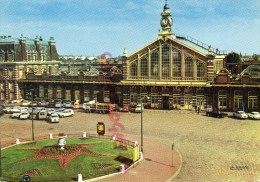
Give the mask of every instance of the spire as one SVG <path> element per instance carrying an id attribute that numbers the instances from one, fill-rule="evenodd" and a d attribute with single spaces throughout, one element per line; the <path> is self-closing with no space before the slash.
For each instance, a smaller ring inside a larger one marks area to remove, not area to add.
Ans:
<path id="1" fill-rule="evenodd" d="M 162 17 L 160 22 L 162 29 L 158 34 L 158 38 L 167 38 L 165 37 L 172 39 L 174 39 L 175 38 L 174 33 L 173 35 L 171 28 L 172 30 L 173 21 L 169 5 L 168 6 L 167 0 L 165 0 L 165 4 L 163 10 L 163 12 L 161 14 Z"/>

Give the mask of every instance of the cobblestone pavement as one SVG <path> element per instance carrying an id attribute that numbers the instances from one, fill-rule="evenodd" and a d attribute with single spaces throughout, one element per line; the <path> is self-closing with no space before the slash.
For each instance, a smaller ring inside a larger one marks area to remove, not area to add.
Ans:
<path id="1" fill-rule="evenodd" d="M 145 110 L 143 114 L 144 132 L 144 139 L 154 140 L 170 146 L 173 142 L 182 155 L 183 160 L 182 169 L 179 175 L 172 181 L 181 182 L 212 181 L 245 182 L 258 182 L 260 179 L 260 121 L 248 120 L 239 120 L 229 117 L 222 119 L 207 117 L 204 113 L 196 114 L 195 111 L 169 111 Z M 112 127 L 113 123 L 107 115 L 76 112 L 75 116 L 71 118 L 62 118 L 59 124 L 51 124 L 44 121 L 35 121 L 35 136 L 40 135 L 63 132 L 66 133 L 80 133 L 84 132 L 95 133 L 97 122 L 104 122 L 107 130 Z M 31 136 L 31 121 L 27 120 L 23 121 L 8 118 L 8 115 L 4 115 L 0 120 L 0 127 L 3 141 L 18 138 L 22 139 Z M 124 129 L 119 129 L 120 134 L 140 136 L 140 125 L 141 115 L 136 113 L 119 113 L 120 117 L 118 121 L 124 125 Z M 144 150 L 147 145 L 144 141 Z"/>

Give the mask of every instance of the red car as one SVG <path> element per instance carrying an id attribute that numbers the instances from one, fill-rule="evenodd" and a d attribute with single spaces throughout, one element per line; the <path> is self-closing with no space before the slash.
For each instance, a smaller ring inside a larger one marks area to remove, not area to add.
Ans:
<path id="1" fill-rule="evenodd" d="M 120 107 L 120 111 L 123 112 L 131 112 L 132 110 L 132 108 L 128 105 L 124 105 L 121 109 Z"/>

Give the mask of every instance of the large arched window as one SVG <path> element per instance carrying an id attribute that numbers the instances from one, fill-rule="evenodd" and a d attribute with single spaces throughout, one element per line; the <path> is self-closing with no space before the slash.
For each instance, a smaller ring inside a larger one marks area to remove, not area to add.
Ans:
<path id="1" fill-rule="evenodd" d="M 136 60 L 130 64 L 130 79 L 137 79 L 137 68 L 138 68 L 137 64 L 137 60 Z"/>
<path id="2" fill-rule="evenodd" d="M 197 80 L 206 80 L 206 64 L 203 62 L 199 60 L 197 60 Z"/>
<path id="3" fill-rule="evenodd" d="M 162 67 L 161 65 L 162 71 L 161 71 L 162 73 L 162 79 L 170 79 L 170 50 L 169 45 L 165 44 L 164 46 L 163 44 L 162 51 Z"/>
<path id="4" fill-rule="evenodd" d="M 141 79 L 148 79 L 148 60 L 147 56 L 143 57 L 142 57 L 140 61 L 140 65 L 141 73 L 140 71 L 141 75 Z"/>
<path id="5" fill-rule="evenodd" d="M 154 50 L 151 52 L 151 79 L 158 79 L 159 71 L 159 50 L 158 48 Z"/>
<path id="6" fill-rule="evenodd" d="M 177 49 L 173 48 L 172 51 L 172 64 L 173 80 L 181 80 L 181 55 L 179 51 Z"/>
<path id="7" fill-rule="evenodd" d="M 190 56 L 186 57 L 185 58 L 185 80 L 193 80 L 193 62 L 192 57 L 188 57 Z"/>

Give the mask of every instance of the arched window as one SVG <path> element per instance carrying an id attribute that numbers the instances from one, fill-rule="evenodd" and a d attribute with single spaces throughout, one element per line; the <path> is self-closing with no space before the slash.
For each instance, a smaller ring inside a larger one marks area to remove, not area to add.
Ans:
<path id="1" fill-rule="evenodd" d="M 243 94 L 242 92 L 243 91 L 238 90 L 234 91 L 234 109 L 243 109 L 244 110 Z"/>
<path id="2" fill-rule="evenodd" d="M 158 79 L 159 71 L 159 64 L 158 66 L 159 62 L 159 50 L 158 48 L 154 50 L 151 52 L 151 79 Z"/>
<path id="3" fill-rule="evenodd" d="M 134 62 L 130 64 L 130 79 L 137 79 L 137 60 L 134 61 Z"/>
<path id="4" fill-rule="evenodd" d="M 164 46 L 163 44 L 162 51 L 162 67 L 161 65 L 162 71 L 162 79 L 170 79 L 170 52 L 169 45 L 165 44 Z"/>
<path id="5" fill-rule="evenodd" d="M 204 62 L 197 60 L 197 80 L 206 80 L 206 64 Z"/>
<path id="6" fill-rule="evenodd" d="M 181 56 L 180 52 L 176 49 L 173 48 L 172 51 L 172 68 L 173 76 L 173 80 L 181 80 Z"/>
<path id="7" fill-rule="evenodd" d="M 258 93 L 255 91 L 249 91 L 248 94 L 248 109 L 257 109 L 258 107 Z"/>
<path id="8" fill-rule="evenodd" d="M 140 60 L 140 65 L 141 73 L 140 71 L 141 75 L 141 79 L 148 79 L 148 60 L 146 55 L 144 58 L 143 56 Z"/>
<path id="9" fill-rule="evenodd" d="M 185 80 L 193 80 L 193 62 L 192 57 L 186 57 L 185 60 Z"/>

